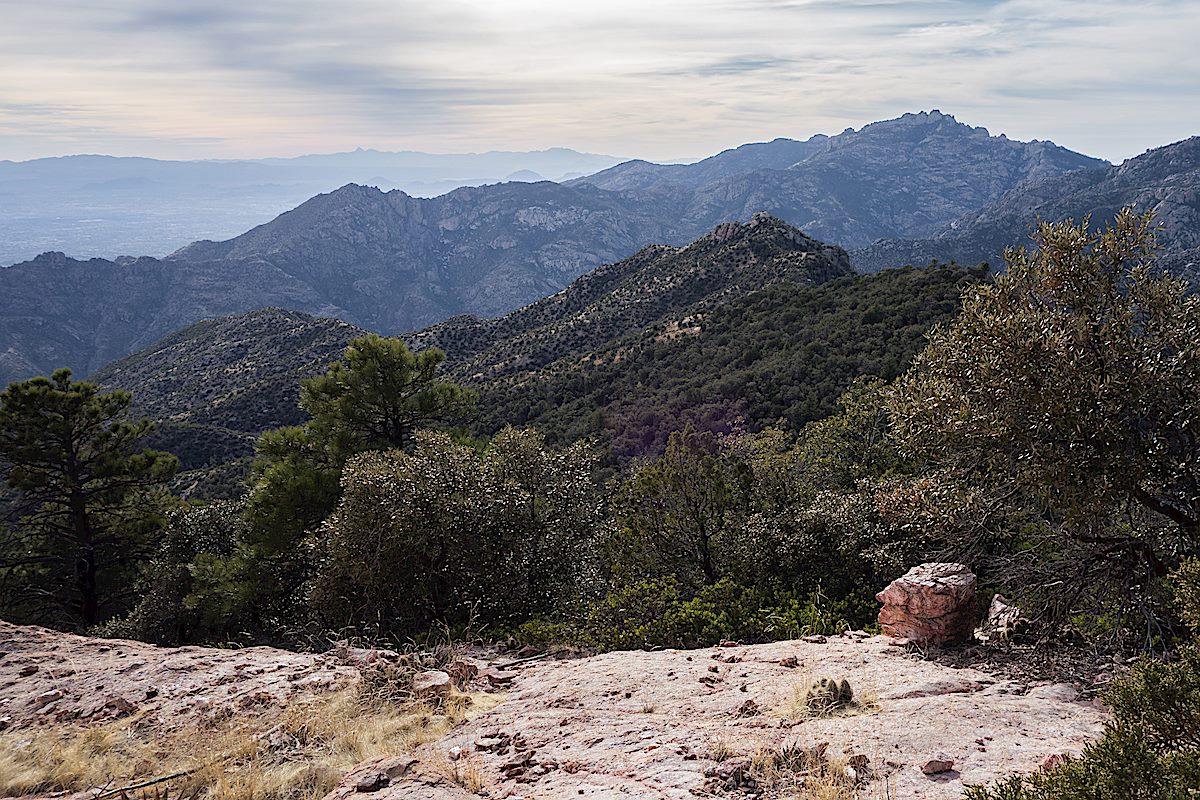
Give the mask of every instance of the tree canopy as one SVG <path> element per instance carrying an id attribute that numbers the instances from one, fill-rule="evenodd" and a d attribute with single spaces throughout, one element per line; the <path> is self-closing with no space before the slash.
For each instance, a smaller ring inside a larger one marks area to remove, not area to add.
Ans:
<path id="1" fill-rule="evenodd" d="M 1069 546 L 1080 550 L 1072 576 L 1054 575 L 1055 580 L 1089 581 L 1115 568 L 1128 589 L 1161 576 L 1197 543 L 1200 495 L 1200 299 L 1188 293 L 1185 282 L 1154 273 L 1154 237 L 1150 218 L 1124 210 L 1107 229 L 1093 231 L 1088 221 L 1038 225 L 1035 250 L 1009 250 L 1007 272 L 966 294 L 959 317 L 931 333 L 929 344 L 890 394 L 891 423 L 907 451 L 960 480 L 986 486 L 996 499 L 1027 502 L 1040 518 L 1040 527 L 1064 535 Z"/>

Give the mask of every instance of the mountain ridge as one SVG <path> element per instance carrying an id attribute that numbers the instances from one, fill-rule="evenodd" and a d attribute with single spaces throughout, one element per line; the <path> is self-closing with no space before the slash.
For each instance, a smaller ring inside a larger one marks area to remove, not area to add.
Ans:
<path id="1" fill-rule="evenodd" d="M 633 256 L 582 275 L 565 290 L 495 320 L 462 316 L 405 337 L 416 350 L 436 346 L 447 352 L 446 375 L 467 383 L 534 372 L 558 360 L 585 356 L 625 336 L 682 315 L 696 314 L 771 284 L 812 285 L 853 274 L 845 251 L 816 241 L 776 219 L 760 215 L 743 225 L 725 223 L 686 247 L 649 246 Z M 340 321 L 282 309 L 265 309 L 195 323 L 132 355 L 106 365 L 89 377 L 104 386 L 130 389 L 135 395 L 135 411 L 161 421 L 153 444 L 180 454 L 185 469 L 214 466 L 213 452 L 225 452 L 222 461 L 249 456 L 256 433 L 303 420 L 297 405 L 299 381 L 322 371 L 362 329 Z M 219 444 L 200 448 L 196 441 L 206 438 Z"/>
<path id="2" fill-rule="evenodd" d="M 733 171 L 713 183 L 615 192 L 586 183 L 513 182 L 461 188 L 432 199 L 351 184 L 312 198 L 271 221 L 224 242 L 196 242 L 163 259 L 144 257 L 86 261 L 47 255 L 0 271 L 0 383 L 67 366 L 83 374 L 136 350 L 193 321 L 274 305 L 335 318 L 388 334 L 411 332 L 461 314 L 496 317 L 558 291 L 591 268 L 621 260 L 649 243 L 686 244 L 723 222 L 750 219 L 757 210 L 773 214 L 820 240 L 842 245 L 894 234 L 913 237 L 940 228 L 1033 174 L 1056 173 L 1096 161 L 1045 143 L 1028 144 L 991 136 L 945 115 L 922 112 L 806 143 L 782 140 L 730 150 L 685 169 Z M 766 158 L 776 165 L 792 160 L 798 148 L 819 151 L 789 168 L 746 171 Z"/>

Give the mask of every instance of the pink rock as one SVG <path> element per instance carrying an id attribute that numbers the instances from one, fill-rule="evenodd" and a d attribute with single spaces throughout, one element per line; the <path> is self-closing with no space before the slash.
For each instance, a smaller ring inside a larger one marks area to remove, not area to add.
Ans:
<path id="1" fill-rule="evenodd" d="M 452 661 L 447 669 L 453 683 L 458 688 L 463 688 L 481 673 L 480 662 L 470 658 L 460 657 Z"/>
<path id="2" fill-rule="evenodd" d="M 964 641 L 972 636 L 976 619 L 976 577 L 966 565 L 949 563 L 929 563 L 916 566 L 875 596 L 883 605 L 877 619 L 885 634 L 923 644 L 939 645 Z"/>
<path id="3" fill-rule="evenodd" d="M 1048 756 L 1041 762 L 1040 767 L 1041 771 L 1049 771 L 1054 769 L 1067 762 L 1071 758 L 1070 754 L 1064 753 L 1055 753 Z"/>
<path id="4" fill-rule="evenodd" d="M 927 775 L 933 775 L 945 773 L 954 769 L 954 761 L 948 756 L 943 754 L 939 754 L 924 763 L 921 768 L 922 772 Z"/>
<path id="5" fill-rule="evenodd" d="M 1005 640 L 1025 626 L 1026 621 L 1019 608 L 1010 604 L 1002 595 L 998 594 L 992 598 L 982 629 L 984 633 L 990 638 Z"/>
<path id="6" fill-rule="evenodd" d="M 413 680 L 413 691 L 417 698 L 424 699 L 444 698 L 449 694 L 451 687 L 451 676 L 445 672 L 437 670 L 429 670 L 417 674 Z"/>

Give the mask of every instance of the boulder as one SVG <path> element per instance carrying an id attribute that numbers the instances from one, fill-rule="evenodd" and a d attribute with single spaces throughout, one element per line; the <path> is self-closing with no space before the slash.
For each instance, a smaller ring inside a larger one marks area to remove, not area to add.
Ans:
<path id="1" fill-rule="evenodd" d="M 951 563 L 926 563 L 913 568 L 875 596 L 883 605 L 877 620 L 886 635 L 925 645 L 942 645 L 965 641 L 972 636 L 977 618 L 976 599 L 976 577 L 966 565 Z"/>

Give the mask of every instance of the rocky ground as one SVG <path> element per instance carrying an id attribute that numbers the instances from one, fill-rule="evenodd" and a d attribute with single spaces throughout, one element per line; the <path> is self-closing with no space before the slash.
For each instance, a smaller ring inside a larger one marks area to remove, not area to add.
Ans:
<path id="1" fill-rule="evenodd" d="M 0 621 L 0 730 L 43 726 L 57 723 L 94 724 L 137 715 L 139 729 L 163 734 L 187 725 L 217 722 L 236 714 L 253 714 L 269 708 L 277 708 L 353 685 L 359 678 L 358 669 L 335 659 L 260 647 L 235 650 L 196 647 L 160 648 L 138 642 L 81 637 L 32 626 L 16 626 Z"/>
<path id="2" fill-rule="evenodd" d="M 476 684 L 508 693 L 502 702 L 453 728 L 442 740 L 361 764 L 347 774 L 328 800 L 491 797 L 556 798 L 571 796 L 673 798 L 770 793 L 763 767 L 822 763 L 843 782 L 856 781 L 865 797 L 957 798 L 967 783 L 984 783 L 1013 772 L 1033 770 L 1055 755 L 1077 751 L 1100 733 L 1106 712 L 1095 700 L 1081 700 L 1072 686 L 1013 680 L 929 661 L 883 637 L 842 637 L 692 651 L 622 652 L 568 660 L 536 660 L 483 671 Z M 114 716 L 137 715 L 140 730 L 155 731 L 301 700 L 352 685 L 369 654 L 353 651 L 314 656 L 261 648 L 226 650 L 198 648 L 162 649 L 131 642 L 90 639 L 0 623 L 0 726 L 15 730 L 53 725 L 91 725 Z M 813 677 L 848 678 L 861 704 L 829 717 L 808 715 L 801 700 Z"/>

